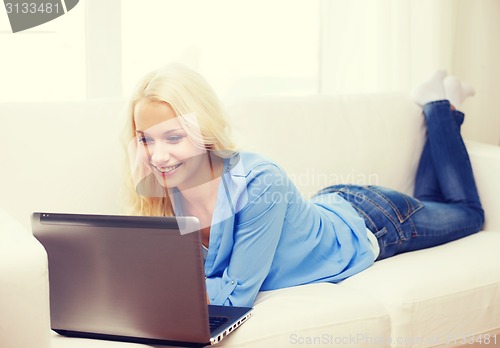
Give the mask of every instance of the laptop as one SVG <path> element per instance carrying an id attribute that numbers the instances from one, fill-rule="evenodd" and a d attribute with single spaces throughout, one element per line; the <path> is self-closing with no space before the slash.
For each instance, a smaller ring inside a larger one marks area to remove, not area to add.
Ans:
<path id="1" fill-rule="evenodd" d="M 251 315 L 253 308 L 207 305 L 207 300 L 199 224 L 195 217 L 152 217 L 47 213 L 37 212 L 32 214 L 32 224 L 33 234 L 47 250 L 49 271 L 51 326 L 57 333 L 67 336 L 163 345 L 202 346 L 216 344 L 246 321 Z"/>

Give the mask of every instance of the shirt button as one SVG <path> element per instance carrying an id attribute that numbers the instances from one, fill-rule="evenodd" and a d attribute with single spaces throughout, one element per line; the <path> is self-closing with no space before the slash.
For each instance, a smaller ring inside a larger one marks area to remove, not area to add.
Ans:
<path id="1" fill-rule="evenodd" d="M 231 281 L 231 284 L 234 284 L 234 281 Z"/>

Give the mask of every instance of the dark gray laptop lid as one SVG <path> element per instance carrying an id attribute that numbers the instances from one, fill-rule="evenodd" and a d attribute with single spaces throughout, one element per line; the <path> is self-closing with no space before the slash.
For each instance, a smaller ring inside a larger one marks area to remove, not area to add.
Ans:
<path id="1" fill-rule="evenodd" d="M 197 219 L 192 217 L 176 218 L 115 216 L 34 213 L 32 217 L 33 234 L 47 249 L 49 266 L 51 313 L 51 325 L 53 329 L 79 332 L 185 342 L 209 342 L 208 313 L 203 268 Z M 197 232 L 179 234 L 179 225 L 185 225 L 180 229 Z"/>

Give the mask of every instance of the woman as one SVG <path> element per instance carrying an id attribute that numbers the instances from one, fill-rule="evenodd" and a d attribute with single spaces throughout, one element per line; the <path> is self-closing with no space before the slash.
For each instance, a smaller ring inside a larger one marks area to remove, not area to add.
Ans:
<path id="1" fill-rule="evenodd" d="M 169 65 L 146 76 L 136 88 L 129 105 L 127 131 L 133 213 L 141 215 L 178 216 L 196 216 L 200 221 L 208 298 L 211 304 L 251 306 L 259 290 L 268 290 L 322 281 L 338 282 L 367 268 L 375 261 L 404 252 L 438 245 L 480 231 L 484 218 L 468 156 L 460 134 L 463 114 L 452 107 L 447 99 L 453 99 L 457 107 L 471 91 L 454 77 L 445 78 L 445 72 L 438 71 L 414 93 L 415 100 L 423 106 L 429 134 L 419 164 L 414 198 L 386 188 L 371 186 L 338 185 L 326 188 L 310 200 L 304 200 L 282 169 L 274 162 L 258 154 L 238 152 L 222 109 L 213 90 L 199 74 L 179 65 Z"/>

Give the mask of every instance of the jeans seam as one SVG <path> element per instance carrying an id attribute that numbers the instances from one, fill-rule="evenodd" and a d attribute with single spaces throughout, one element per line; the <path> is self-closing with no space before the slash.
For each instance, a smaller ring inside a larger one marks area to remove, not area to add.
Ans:
<path id="1" fill-rule="evenodd" d="M 415 225 L 413 221 L 410 216 L 407 221 L 411 224 L 412 230 L 410 238 L 413 238 L 418 236 L 418 233 Z"/>
<path id="2" fill-rule="evenodd" d="M 473 224 L 462 227 L 457 227 L 451 228 L 450 226 L 450 229 L 445 231 L 446 232 L 448 233 L 451 232 L 458 234 L 461 232 L 465 231 L 469 231 L 474 230 L 479 231 L 479 230 L 482 226 L 480 222 L 474 222 Z M 423 237 L 427 237 L 428 239 L 428 235 Z M 439 231 L 441 232 L 445 230 L 443 230 Z"/>
<path id="3" fill-rule="evenodd" d="M 458 156 L 466 160 L 461 165 L 461 167 L 466 169 L 471 168 L 472 171 L 472 166 L 463 138 L 460 134 L 460 125 L 455 119 L 460 116 L 463 118 L 464 114 L 458 110 L 450 110 L 449 101 L 442 100 L 429 103 L 424 106 L 424 114 L 427 124 L 427 141 L 432 145 L 434 141 L 444 134 L 441 129 L 444 124 L 450 128 L 446 135 L 450 140 L 447 146 L 454 145 L 454 149 Z M 457 203 L 465 203 L 473 201 L 481 203 L 478 199 L 477 189 L 473 190 L 473 188 L 468 189 L 468 186 L 465 186 L 458 196 L 451 192 L 450 187 L 442 183 L 438 176 L 439 186 L 443 194 L 443 201 L 448 202 L 453 198 L 452 202 Z M 439 164 L 433 160 L 435 170 L 437 175 Z M 475 186 L 475 181 L 472 172 L 472 182 Z M 458 177 L 462 183 L 464 177 Z M 431 131 L 436 134 L 431 137 Z M 465 179 L 469 180 L 468 175 L 466 175 Z M 477 193 L 472 192 L 473 196 L 471 198 L 471 190 Z M 446 122 L 449 121 L 448 116 L 451 118 L 451 122 Z M 459 150 L 455 148 L 459 144 Z M 435 149 L 431 152 L 435 153 Z M 431 154 L 433 158 L 435 156 Z"/>

